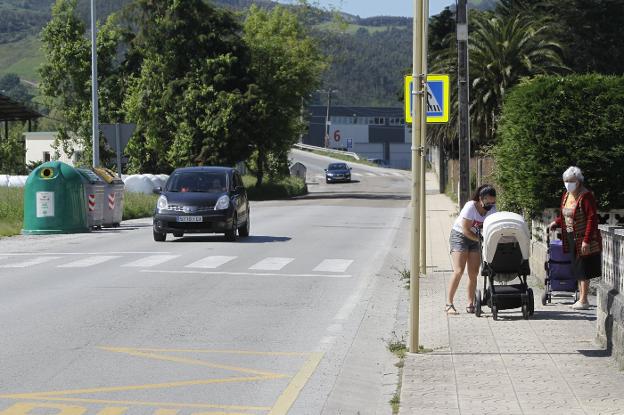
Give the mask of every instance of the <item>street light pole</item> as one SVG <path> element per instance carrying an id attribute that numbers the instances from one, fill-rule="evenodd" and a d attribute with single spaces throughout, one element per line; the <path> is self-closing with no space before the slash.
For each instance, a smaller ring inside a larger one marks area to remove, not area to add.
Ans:
<path id="1" fill-rule="evenodd" d="M 330 119 L 331 95 L 333 91 L 330 87 L 327 91 L 328 96 L 327 99 L 327 106 L 325 122 L 325 128 L 324 147 L 329 147 L 329 139 L 330 123 Z"/>
<path id="2" fill-rule="evenodd" d="M 92 161 L 93 167 L 98 167 L 100 163 L 99 160 L 99 141 L 98 92 L 97 69 L 97 46 L 96 41 L 97 37 L 96 26 L 96 11 L 95 0 L 91 0 L 90 4 L 91 10 L 91 18 L 92 66 L 92 148 L 93 159 Z"/>
<path id="3" fill-rule="evenodd" d="M 468 9 L 467 0 L 458 0 L 457 15 L 457 38 L 458 60 L 458 96 L 459 118 L 459 157 L 460 171 L 459 202 L 461 208 L 470 199 L 470 146 L 469 111 L 469 86 L 468 49 Z"/>
<path id="4" fill-rule="evenodd" d="M 412 176 L 412 190 L 411 194 L 412 202 L 410 278 L 410 338 L 409 351 L 414 353 L 419 351 L 419 289 L 420 267 L 420 210 L 421 194 L 420 190 L 421 162 L 422 154 L 421 131 L 423 123 L 424 85 L 421 72 L 423 56 L 422 45 L 420 41 L 422 23 L 424 19 L 423 13 L 422 0 L 413 0 L 414 13 L 413 24 L 413 56 L 412 109 L 412 164 L 411 168 Z"/>

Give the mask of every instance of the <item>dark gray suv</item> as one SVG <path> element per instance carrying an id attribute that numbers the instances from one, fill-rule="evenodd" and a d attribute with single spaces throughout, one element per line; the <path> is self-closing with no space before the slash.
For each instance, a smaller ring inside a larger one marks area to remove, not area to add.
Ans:
<path id="1" fill-rule="evenodd" d="M 250 209 L 247 194 L 240 174 L 236 169 L 223 167 L 189 167 L 176 169 L 167 180 L 164 189 L 158 188 L 154 192 L 160 194 L 153 218 L 153 236 L 155 241 L 161 242 L 166 240 L 167 233 L 171 233 L 176 237 L 181 237 L 188 233 L 224 233 L 227 240 L 235 241 L 238 236 L 245 237 L 249 236 L 250 228 Z"/>

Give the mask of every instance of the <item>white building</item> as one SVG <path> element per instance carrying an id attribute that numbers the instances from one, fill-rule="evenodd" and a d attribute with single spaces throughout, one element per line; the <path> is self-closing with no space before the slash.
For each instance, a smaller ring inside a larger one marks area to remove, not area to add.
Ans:
<path id="1" fill-rule="evenodd" d="M 32 162 L 45 162 L 55 160 L 61 161 L 68 164 L 74 165 L 82 149 L 75 149 L 73 154 L 71 157 L 64 152 L 60 147 L 57 152 L 53 147 L 58 132 L 29 132 L 24 134 L 26 153 L 25 161 L 27 165 Z"/>

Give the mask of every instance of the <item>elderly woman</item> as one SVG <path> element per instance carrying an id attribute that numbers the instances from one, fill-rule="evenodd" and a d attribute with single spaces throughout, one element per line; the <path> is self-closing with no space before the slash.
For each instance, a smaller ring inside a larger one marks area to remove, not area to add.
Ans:
<path id="1" fill-rule="evenodd" d="M 579 167 L 571 166 L 563 174 L 563 179 L 566 190 L 562 196 L 560 214 L 548 227 L 552 230 L 561 227 L 564 252 L 572 252 L 574 257 L 574 264 L 573 269 L 576 277 L 579 281 L 580 299 L 572 305 L 572 309 L 584 310 L 589 308 L 588 295 L 590 278 L 601 277 L 601 262 L 602 240 L 598 227 L 597 204 L 594 195 L 584 184 L 584 177 Z"/>
<path id="2" fill-rule="evenodd" d="M 455 294 L 467 265 L 469 278 L 467 292 L 468 304 L 466 311 L 470 313 L 475 313 L 474 300 L 478 274 L 480 266 L 480 240 L 479 235 L 485 218 L 495 212 L 496 192 L 492 186 L 486 184 L 477 189 L 472 199 L 464 205 L 451 230 L 449 243 L 453 266 L 453 275 L 449 283 L 446 310 L 446 314 L 458 314 L 453 302 Z"/>

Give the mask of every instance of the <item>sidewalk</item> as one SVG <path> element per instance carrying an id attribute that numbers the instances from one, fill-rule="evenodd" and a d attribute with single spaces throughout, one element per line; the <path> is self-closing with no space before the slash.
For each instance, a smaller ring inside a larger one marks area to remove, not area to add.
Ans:
<path id="1" fill-rule="evenodd" d="M 444 195 L 434 194 L 435 176 L 429 174 L 427 178 L 428 273 L 420 282 L 420 344 L 434 352 L 422 354 L 410 354 L 406 357 L 403 375 L 400 414 L 437 415 L 493 414 L 510 415 L 561 415 L 624 414 L 624 372 L 618 371 L 612 359 L 594 341 L 596 332 L 595 307 L 587 311 L 574 311 L 569 308 L 570 298 L 553 299 L 553 304 L 542 307 L 540 299 L 542 290 L 538 286 L 534 287 L 536 308 L 534 316 L 529 321 L 523 320 L 519 310 L 507 310 L 499 312 L 499 321 L 493 321 L 488 308 L 484 308 L 485 315 L 479 318 L 465 312 L 467 275 L 463 278 L 454 301 L 460 315 L 448 316 L 444 313 L 445 295 L 452 268 L 448 251 L 448 236 L 458 208 Z M 483 286 L 483 278 L 479 277 L 478 288 Z"/>

